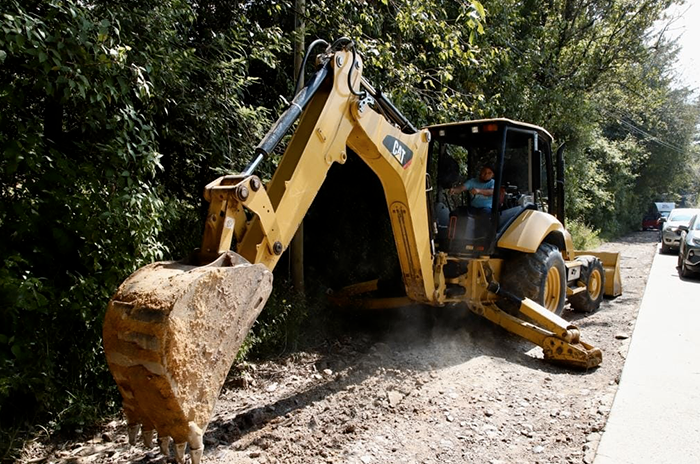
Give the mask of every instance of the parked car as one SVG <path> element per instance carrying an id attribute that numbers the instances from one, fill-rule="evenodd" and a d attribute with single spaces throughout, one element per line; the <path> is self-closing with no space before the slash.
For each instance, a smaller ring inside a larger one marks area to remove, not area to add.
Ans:
<path id="1" fill-rule="evenodd" d="M 642 231 L 651 230 L 655 230 L 659 228 L 659 220 L 661 217 L 661 213 L 648 213 L 643 217 L 642 224 Z"/>
<path id="2" fill-rule="evenodd" d="M 656 202 L 649 204 L 651 205 L 642 219 L 642 230 L 660 230 L 661 223 L 659 219 L 668 217 L 669 213 L 675 208 L 675 203 L 671 202 Z"/>
<path id="3" fill-rule="evenodd" d="M 691 218 L 688 226 L 680 225 L 681 234 L 678 260 L 679 276 L 686 277 L 693 273 L 700 272 L 700 214 L 697 214 Z"/>
<path id="4" fill-rule="evenodd" d="M 700 213 L 700 209 L 688 208 L 674 208 L 666 219 L 662 218 L 661 221 L 662 225 L 661 230 L 661 253 L 667 253 L 671 251 L 675 251 L 679 250 L 681 231 L 678 226 L 683 225 L 687 226 L 694 215 Z"/>

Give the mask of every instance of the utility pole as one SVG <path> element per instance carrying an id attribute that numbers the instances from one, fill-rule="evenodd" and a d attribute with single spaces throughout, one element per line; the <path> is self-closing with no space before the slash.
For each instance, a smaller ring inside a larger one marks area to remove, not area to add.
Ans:
<path id="1" fill-rule="evenodd" d="M 292 283 L 295 289 L 303 294 L 305 290 L 304 285 L 304 225 L 303 219 L 290 245 L 290 264 Z M 303 73 L 300 73 L 304 54 L 305 30 L 305 0 L 295 0 L 295 18 L 294 51 L 294 64 L 295 76 L 300 76 L 299 87 L 303 86 L 304 82 L 304 78 Z"/>

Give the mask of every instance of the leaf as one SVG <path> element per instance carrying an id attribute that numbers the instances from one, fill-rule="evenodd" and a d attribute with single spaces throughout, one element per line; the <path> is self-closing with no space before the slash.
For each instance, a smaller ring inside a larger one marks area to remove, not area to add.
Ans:
<path id="1" fill-rule="evenodd" d="M 472 0 L 471 5 L 472 3 L 472 7 L 476 10 L 479 15 L 480 18 L 483 19 L 486 17 L 485 11 L 483 6 L 480 2 L 476 0 Z"/>

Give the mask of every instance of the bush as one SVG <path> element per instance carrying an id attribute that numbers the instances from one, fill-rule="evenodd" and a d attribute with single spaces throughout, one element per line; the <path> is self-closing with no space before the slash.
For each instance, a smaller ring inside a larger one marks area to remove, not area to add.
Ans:
<path id="1" fill-rule="evenodd" d="M 567 222 L 567 230 L 571 233 L 574 244 L 574 248 L 577 250 L 593 250 L 601 245 L 602 241 L 599 237 L 599 231 L 595 230 L 579 219 L 575 219 Z"/>

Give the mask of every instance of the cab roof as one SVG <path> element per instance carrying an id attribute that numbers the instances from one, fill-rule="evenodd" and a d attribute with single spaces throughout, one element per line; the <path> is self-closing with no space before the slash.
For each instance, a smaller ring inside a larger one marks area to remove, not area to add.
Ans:
<path id="1" fill-rule="evenodd" d="M 543 128 L 534 124 L 526 123 L 505 118 L 494 118 L 490 119 L 485 119 L 438 124 L 425 127 L 433 133 L 434 133 L 442 129 L 454 129 L 461 126 L 465 126 L 469 127 L 474 126 L 481 126 L 494 123 L 500 126 L 508 126 L 525 130 L 536 131 L 539 136 L 543 136 L 545 138 L 551 143 L 553 138 L 549 132 Z"/>

